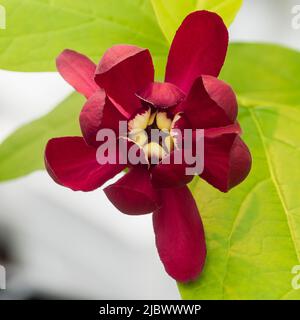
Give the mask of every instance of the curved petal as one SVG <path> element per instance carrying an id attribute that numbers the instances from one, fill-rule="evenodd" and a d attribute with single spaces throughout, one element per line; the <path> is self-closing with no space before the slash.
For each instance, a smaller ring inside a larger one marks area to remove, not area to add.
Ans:
<path id="1" fill-rule="evenodd" d="M 212 138 L 217 137 L 223 134 L 230 134 L 232 133 L 237 134 L 241 134 L 242 132 L 241 128 L 238 122 L 236 122 L 232 124 L 227 126 L 214 128 L 205 129 L 204 132 L 205 137 L 209 137 Z"/>
<path id="2" fill-rule="evenodd" d="M 249 150 L 247 146 L 239 136 L 235 140 L 231 149 L 229 168 L 228 190 L 234 187 L 242 182 L 248 175 L 251 169 L 252 163 L 252 158 Z"/>
<path id="3" fill-rule="evenodd" d="M 201 177 L 209 183 L 221 191 L 226 192 L 243 181 L 250 172 L 252 159 L 248 148 L 238 135 L 230 133 L 232 134 L 225 134 L 214 137 L 205 137 L 204 142 L 204 169 Z"/>
<path id="4" fill-rule="evenodd" d="M 134 46 L 128 45 L 116 45 L 106 51 L 99 64 L 96 71 L 95 78 L 96 83 L 105 90 L 108 95 L 114 102 L 122 114 L 128 118 L 140 107 L 140 101 L 135 95 L 136 92 L 154 80 L 154 70 L 151 56 L 148 50 Z"/>
<path id="5" fill-rule="evenodd" d="M 183 150 L 174 150 L 157 165 L 152 169 L 152 181 L 154 186 L 159 189 L 162 188 L 174 188 L 181 187 L 191 182 L 194 177 L 193 175 L 186 175 L 186 171 L 187 165 L 183 163 L 178 164 L 175 160 L 177 155 L 181 153 L 180 159 L 184 159 L 183 154 Z"/>
<path id="6" fill-rule="evenodd" d="M 118 110 L 113 104 L 107 97 L 103 89 L 99 89 L 91 96 L 85 104 L 81 112 L 79 117 L 81 130 L 84 138 L 87 144 L 96 146 L 100 143 L 96 141 L 96 137 L 99 130 L 108 128 L 114 130 L 118 137 L 119 131 L 119 121 L 125 121 L 126 119 Z"/>
<path id="7" fill-rule="evenodd" d="M 94 82 L 94 77 L 96 66 L 90 59 L 83 55 L 74 51 L 70 50 L 64 50 L 57 58 L 56 62 L 57 68 L 59 72 L 65 80 L 79 92 L 88 98 L 100 87 Z"/>
<path id="8" fill-rule="evenodd" d="M 209 76 L 203 76 L 196 79 L 183 103 L 177 108 L 179 112 L 183 112 L 191 124 L 193 129 L 199 128 L 200 129 L 213 128 L 227 126 L 235 122 L 237 115 L 238 107 L 236 97 L 230 86 L 224 82 L 216 78 Z"/>
<path id="9" fill-rule="evenodd" d="M 48 141 L 45 152 L 45 165 L 48 172 L 55 182 L 66 187 L 70 188 L 75 191 L 91 191 L 99 187 L 108 180 L 112 178 L 126 167 L 125 165 L 111 164 L 99 165 L 96 159 L 96 149 L 87 145 L 82 137 L 64 137 L 62 138 L 55 138 Z"/>
<path id="10" fill-rule="evenodd" d="M 147 169 L 137 166 L 132 168 L 129 172 L 115 183 L 105 188 L 104 191 L 109 199 L 113 204 L 117 208 L 122 212 L 126 214 L 133 215 L 138 215 L 150 213 L 157 209 L 159 207 L 158 200 L 156 193 L 151 183 L 149 171 Z"/>
<path id="11" fill-rule="evenodd" d="M 176 85 L 186 93 L 188 92 L 195 79 L 201 75 L 207 75 L 218 76 L 223 65 L 227 50 L 228 42 L 228 31 L 222 20 L 217 14 L 206 11 L 196 11 L 187 16 L 177 31 L 170 49 L 166 71 L 166 81 L 170 82 Z"/>
<path id="12" fill-rule="evenodd" d="M 160 193 L 162 201 L 162 207 L 158 210 L 154 212 L 153 218 L 153 222 L 156 239 L 156 245 L 161 259 L 168 274 L 179 282 L 186 282 L 196 279 L 202 271 L 204 265 L 206 254 L 206 250 L 204 230 L 198 210 L 194 199 L 188 188 L 185 186 L 181 188 L 167 189 L 162 189 Z"/>
<path id="13" fill-rule="evenodd" d="M 185 95 L 179 88 L 174 85 L 170 83 L 163 83 L 153 82 L 141 90 L 136 93 L 136 94 L 141 100 L 146 102 L 150 104 L 155 107 L 164 109 L 165 108 L 173 107 L 177 105 L 184 99 Z"/>

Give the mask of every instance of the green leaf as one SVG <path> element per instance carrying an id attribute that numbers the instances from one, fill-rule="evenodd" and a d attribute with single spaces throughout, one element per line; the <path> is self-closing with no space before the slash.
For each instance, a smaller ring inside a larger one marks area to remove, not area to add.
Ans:
<path id="1" fill-rule="evenodd" d="M 300 158 L 300 77 L 300 53 L 272 45 L 244 44 L 231 45 L 222 77 L 233 86 L 239 98 L 240 103 L 239 120 L 244 132 L 243 138 L 250 148 L 253 159 L 253 168 L 247 180 L 227 194 L 223 194 L 199 179 L 195 179 L 190 186 L 199 206 L 205 227 L 208 249 L 208 256 L 204 271 L 198 281 L 187 285 L 179 284 L 181 295 L 187 299 L 300 299 L 300 291 L 292 288 L 291 282 L 295 274 L 290 273 L 294 265 L 300 265 L 300 203 L 299 190 L 300 172 L 299 168 Z"/>
<path id="2" fill-rule="evenodd" d="M 0 146 L 0 181 L 8 180 L 19 177 L 40 169 L 44 169 L 44 151 L 47 141 L 53 137 L 81 135 L 78 120 L 78 116 L 84 102 L 84 99 L 78 93 L 73 93 L 56 108 L 51 112 L 43 117 L 24 126 L 19 129 L 6 139 Z"/>
<path id="3" fill-rule="evenodd" d="M 197 7 L 197 9 L 212 11 L 218 13 L 223 19 L 227 27 L 229 27 L 233 21 L 236 15 L 242 6 L 243 0 L 198 0 Z"/>
<path id="4" fill-rule="evenodd" d="M 186 15 L 193 11 L 195 11 L 196 7 L 197 0 L 177 0 L 176 2 L 172 0 L 151 0 L 158 22 L 165 36 L 169 43 L 171 43 L 176 31 Z"/>
<path id="5" fill-rule="evenodd" d="M 171 0 L 151 0 L 158 22 L 165 36 L 169 43 L 171 43 L 176 31 L 185 17 L 187 15 L 192 12 L 196 10 L 207 10 L 218 13 L 223 19 L 226 25 L 229 26 L 233 21 L 243 2 L 243 0 L 179 0 L 175 1 Z"/>
<path id="6" fill-rule="evenodd" d="M 149 0 L 96 0 L 77 1 L 71 0 L 2 0 L 1 4 L 6 8 L 7 18 L 7 28 L 0 31 L 0 68 L 19 71 L 48 71 L 55 70 L 55 58 L 63 49 L 68 48 L 82 52 L 92 58 L 95 62 L 99 61 L 104 51 L 114 44 L 124 43 L 133 44 L 150 49 L 158 70 L 163 70 L 167 49 L 167 45 L 156 20 L 151 4 Z M 156 76 L 162 79 L 162 73 Z"/>

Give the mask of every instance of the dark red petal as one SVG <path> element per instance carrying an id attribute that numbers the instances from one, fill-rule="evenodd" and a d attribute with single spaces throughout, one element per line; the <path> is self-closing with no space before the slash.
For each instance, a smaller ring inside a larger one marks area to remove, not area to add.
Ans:
<path id="1" fill-rule="evenodd" d="M 170 83 L 161 83 L 155 82 L 151 83 L 143 89 L 137 92 L 137 96 L 142 100 L 158 108 L 166 108 L 173 107 L 180 103 L 184 99 L 185 95 L 179 88 L 174 85 Z"/>
<path id="2" fill-rule="evenodd" d="M 94 77 L 96 66 L 90 59 L 83 55 L 74 51 L 70 50 L 64 50 L 57 58 L 56 62 L 57 68 L 59 72 L 65 80 L 79 92 L 88 98 L 100 87 L 94 82 Z"/>
<path id="3" fill-rule="evenodd" d="M 117 208 L 122 212 L 126 214 L 133 215 L 140 215 L 150 213 L 157 209 L 159 207 L 158 200 L 156 193 L 151 183 L 149 171 L 147 169 L 137 166 L 131 169 L 131 170 L 115 183 L 105 188 L 104 191 L 109 199 L 114 205 Z"/>
<path id="4" fill-rule="evenodd" d="M 197 128 L 202 129 L 226 126 L 234 123 L 236 119 L 238 107 L 236 97 L 231 87 L 224 82 L 216 78 L 209 76 L 204 76 L 196 79 L 188 95 L 181 105 L 179 105 L 176 111 L 183 112 L 191 124 L 193 129 Z"/>
<path id="5" fill-rule="evenodd" d="M 224 127 L 213 128 L 205 129 L 204 132 L 205 137 L 209 137 L 211 138 L 220 136 L 220 135 L 233 133 L 237 134 L 241 134 L 242 132 L 241 128 L 238 122 L 235 123 Z"/>
<path id="6" fill-rule="evenodd" d="M 228 190 L 234 187 L 242 182 L 248 175 L 251 169 L 252 162 L 252 158 L 249 150 L 247 146 L 239 136 L 235 140 L 232 147 L 230 156 L 229 173 L 229 177 Z"/>
<path id="7" fill-rule="evenodd" d="M 251 168 L 251 155 L 247 147 L 238 135 L 234 134 L 225 134 L 212 138 L 204 137 L 204 170 L 201 176 L 204 179 L 209 183 L 221 191 L 226 192 L 243 181 L 249 173 Z"/>
<path id="8" fill-rule="evenodd" d="M 152 179 L 153 185 L 157 188 L 175 188 L 183 186 L 192 181 L 194 177 L 193 175 L 186 175 L 186 171 L 187 165 L 183 163 L 177 164 L 174 160 L 175 154 L 184 152 L 181 150 L 175 150 L 166 157 L 157 165 L 153 168 L 152 173 Z M 184 157 L 182 153 L 182 158 L 184 161 Z"/>
<path id="9" fill-rule="evenodd" d="M 140 101 L 135 95 L 136 92 L 154 80 L 154 70 L 151 56 L 148 50 L 134 46 L 126 45 L 116 45 L 106 51 L 98 66 L 96 71 L 95 80 L 100 87 L 104 88 L 106 92 L 113 100 L 123 114 L 128 118 L 140 107 Z"/>
<path id="10" fill-rule="evenodd" d="M 87 145 L 82 137 L 64 137 L 62 138 L 55 138 L 48 141 L 45 152 L 45 165 L 48 172 L 53 179 L 59 184 L 72 189 L 75 191 L 91 191 L 99 187 L 108 180 L 112 178 L 126 167 L 125 165 L 111 164 L 99 165 L 96 159 L 96 149 Z"/>
<path id="11" fill-rule="evenodd" d="M 206 250 L 204 230 L 198 210 L 194 199 L 188 188 L 185 186 L 181 188 L 167 189 L 160 190 L 162 202 L 162 207 L 154 212 L 153 219 L 154 228 L 156 239 L 156 245 L 161 259 L 168 274 L 179 282 L 186 282 L 196 279 L 202 271 L 204 265 L 206 254 Z"/>
<path id="12" fill-rule="evenodd" d="M 223 65 L 227 50 L 228 42 L 228 31 L 222 20 L 217 14 L 206 11 L 196 11 L 187 16 L 177 31 L 170 49 L 166 71 L 166 81 L 175 84 L 186 93 L 188 92 L 195 79 L 201 75 L 211 75 L 217 77 Z"/>
<path id="13" fill-rule="evenodd" d="M 114 130 L 117 136 L 119 132 L 119 121 L 126 120 L 124 117 L 107 97 L 103 89 L 99 89 L 90 97 L 84 106 L 80 114 L 80 124 L 82 133 L 85 140 L 88 144 L 96 146 L 100 144 L 96 140 L 96 136 L 99 130 L 108 128 Z"/>

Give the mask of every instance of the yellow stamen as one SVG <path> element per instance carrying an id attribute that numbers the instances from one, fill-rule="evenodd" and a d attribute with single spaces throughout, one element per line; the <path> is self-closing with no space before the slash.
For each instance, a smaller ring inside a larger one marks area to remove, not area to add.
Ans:
<path id="1" fill-rule="evenodd" d="M 134 130 L 135 129 L 143 129 L 143 130 L 147 128 L 151 112 L 151 110 L 149 109 L 141 113 L 136 115 L 133 119 L 129 121 L 128 126 L 130 131 Z"/>
<path id="2" fill-rule="evenodd" d="M 151 142 L 147 144 L 143 147 L 144 154 L 145 153 L 148 158 L 152 158 L 161 159 L 165 156 L 166 156 L 166 152 L 163 149 L 159 144 L 154 142 Z"/>
<path id="3" fill-rule="evenodd" d="M 156 123 L 158 128 L 162 130 L 165 129 L 170 130 L 172 122 L 171 119 L 169 119 L 166 112 L 158 112 L 156 118 Z"/>
<path id="4" fill-rule="evenodd" d="M 137 129 L 135 129 L 129 132 L 129 138 L 136 142 L 138 145 L 142 146 L 146 143 L 148 142 L 148 136 L 145 130 Z"/>

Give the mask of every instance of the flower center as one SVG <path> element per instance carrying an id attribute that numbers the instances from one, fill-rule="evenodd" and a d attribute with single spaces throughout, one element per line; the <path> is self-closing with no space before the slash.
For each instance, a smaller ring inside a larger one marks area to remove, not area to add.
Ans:
<path id="1" fill-rule="evenodd" d="M 165 111 L 156 111 L 158 110 L 151 111 L 151 108 L 147 109 L 144 109 L 137 114 L 133 119 L 129 121 L 128 125 L 129 137 L 131 139 L 141 147 L 146 155 L 150 159 L 162 159 L 172 151 L 174 147 L 174 143 L 173 139 L 171 135 L 171 131 L 173 122 L 173 118 Z"/>

